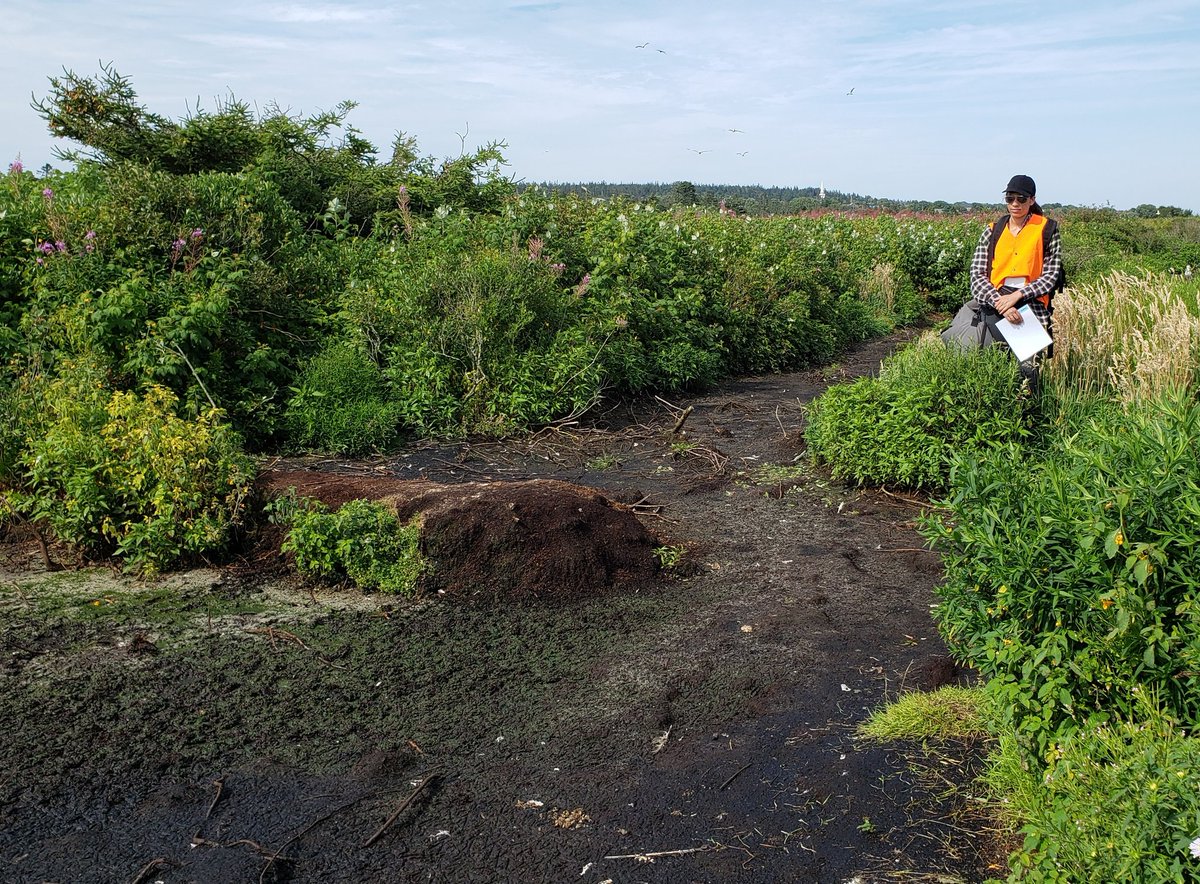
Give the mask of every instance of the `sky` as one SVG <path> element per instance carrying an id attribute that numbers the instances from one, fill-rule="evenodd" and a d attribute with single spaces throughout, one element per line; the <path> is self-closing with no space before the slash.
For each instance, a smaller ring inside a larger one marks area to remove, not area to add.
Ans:
<path id="1" fill-rule="evenodd" d="M 129 79 L 144 107 L 175 120 L 233 97 L 264 111 L 272 103 L 303 117 L 356 101 L 348 121 L 386 157 L 399 130 L 416 138 L 419 152 L 441 160 L 502 140 L 510 177 L 523 182 L 675 182 L 811 187 L 896 199 L 997 202 L 1011 174 L 1031 174 L 1042 202 L 1127 208 L 1146 203 L 1200 209 L 1200 0 L 1026 2 L 1022 0 L 836 0 L 563 0 L 547 2 L 460 0 L 293 2 L 198 0 L 0 0 L 0 170 L 19 156 L 28 169 L 52 162 L 56 143 L 29 102 L 49 95 L 49 78 L 67 70 L 95 76 L 105 64 Z"/>

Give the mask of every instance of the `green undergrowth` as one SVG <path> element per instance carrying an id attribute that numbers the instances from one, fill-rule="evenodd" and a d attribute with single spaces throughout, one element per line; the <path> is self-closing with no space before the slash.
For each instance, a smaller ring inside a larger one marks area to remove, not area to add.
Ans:
<path id="1" fill-rule="evenodd" d="M 935 489 L 945 487 L 956 455 L 981 458 L 998 445 L 1024 437 L 1023 406 L 1016 363 L 997 347 L 965 353 L 945 346 L 938 338 L 924 338 L 896 353 L 883 361 L 878 377 L 867 377 L 833 386 L 810 404 L 805 435 L 814 460 L 830 465 L 832 476 L 859 484 L 888 485 Z"/>
<path id="2" fill-rule="evenodd" d="M 276 499 L 269 507 L 272 520 L 287 526 L 290 530 L 281 548 L 283 552 L 293 554 L 297 569 L 304 575 L 328 581 L 347 579 L 363 589 L 408 596 L 415 595 L 427 564 L 419 549 L 419 525 L 415 519 L 404 525 L 383 503 L 364 499 L 350 500 L 333 512 L 318 501 L 297 497 L 290 488 L 289 493 Z"/>
<path id="3" fill-rule="evenodd" d="M 1002 811 L 1002 820 L 1024 840 L 1010 859 L 1010 881 L 1043 884 L 1107 884 L 1111 882 L 1200 882 L 1200 858 L 1193 853 L 1192 844 L 1200 841 L 1200 795 L 1195 774 L 1200 767 L 1200 740 L 1186 734 L 1143 690 L 1137 693 L 1138 718 L 1074 734 L 1062 743 L 1053 762 L 1043 770 L 1029 764 L 1016 739 L 1003 736 L 991 758 L 985 781 L 998 801 L 992 806 Z"/>

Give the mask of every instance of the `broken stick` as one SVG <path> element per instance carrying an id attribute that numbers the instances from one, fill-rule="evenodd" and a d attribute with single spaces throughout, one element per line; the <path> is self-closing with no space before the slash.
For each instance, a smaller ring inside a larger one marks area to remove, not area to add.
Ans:
<path id="1" fill-rule="evenodd" d="M 384 822 L 362 845 L 365 848 L 369 847 L 378 840 L 403 812 L 416 798 L 427 785 L 439 775 L 436 773 L 432 773 L 423 778 L 416 786 L 414 790 Z"/>
<path id="2" fill-rule="evenodd" d="M 672 434 L 677 435 L 680 431 L 684 423 L 695 407 L 690 405 L 684 409 L 682 413 L 678 418 L 672 430 Z"/>
<path id="3" fill-rule="evenodd" d="M 204 818 L 206 821 L 211 817 L 212 813 L 222 796 L 223 792 L 223 786 L 225 777 L 223 774 L 211 783 L 216 787 L 216 792 L 208 808 Z"/>
<path id="4" fill-rule="evenodd" d="M 142 868 L 136 876 L 132 879 L 131 884 L 144 884 L 151 874 L 159 868 L 164 866 L 169 867 L 178 866 L 177 862 L 165 857 L 161 857 L 150 861 L 147 865 Z"/>
<path id="5" fill-rule="evenodd" d="M 706 851 L 712 848 L 708 846 L 702 846 L 695 848 L 661 851 L 621 855 L 608 855 L 603 858 L 610 860 L 619 859 L 635 859 L 644 862 L 649 862 L 657 857 L 683 855 Z"/>

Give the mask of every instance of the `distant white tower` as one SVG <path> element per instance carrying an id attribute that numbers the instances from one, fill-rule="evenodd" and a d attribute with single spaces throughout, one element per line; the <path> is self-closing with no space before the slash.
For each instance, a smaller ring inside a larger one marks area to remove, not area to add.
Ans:
<path id="1" fill-rule="evenodd" d="M 819 188 L 819 199 L 826 199 L 826 194 L 823 185 L 823 181 Z"/>

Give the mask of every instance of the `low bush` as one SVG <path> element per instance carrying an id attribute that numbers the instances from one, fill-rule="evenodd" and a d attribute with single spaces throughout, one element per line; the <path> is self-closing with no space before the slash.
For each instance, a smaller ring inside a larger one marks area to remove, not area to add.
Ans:
<path id="1" fill-rule="evenodd" d="M 805 439 L 814 458 L 830 465 L 834 476 L 861 484 L 891 484 L 920 488 L 942 488 L 947 484 L 952 460 L 961 454 L 970 460 L 1025 434 L 1017 364 L 1000 347 L 968 352 L 946 347 L 938 338 L 925 338 L 884 360 L 879 376 L 831 387 L 810 405 Z"/>
<path id="2" fill-rule="evenodd" d="M 296 500 L 274 508 L 291 528 L 281 549 L 294 554 L 296 567 L 301 573 L 327 580 L 349 579 L 363 589 L 413 596 L 426 565 L 418 549 L 419 528 L 414 522 L 404 526 L 384 504 L 359 498 L 348 502 L 332 513 L 319 502 Z"/>
<path id="3" fill-rule="evenodd" d="M 953 652 L 984 675 L 1001 723 L 1031 755 L 1053 758 L 1057 742 L 1079 729 L 1134 716 L 1132 697 L 1141 686 L 1157 694 L 1167 715 L 1194 727 L 1200 720 L 1200 534 L 1200 461 L 1195 454 L 1200 434 L 1200 406 L 1186 393 L 1175 392 L 1126 409 L 1095 410 L 1089 422 L 1056 442 L 1049 436 L 1043 453 L 1012 445 L 984 459 L 959 458 L 943 508 L 925 521 L 921 530 L 944 559 L 945 577 L 933 615 Z"/>
<path id="4" fill-rule="evenodd" d="M 37 436 L 26 439 L 16 470 L 11 500 L 26 517 L 50 528 L 58 538 L 91 554 L 119 556 L 130 569 L 149 574 L 225 549 L 245 519 L 255 471 L 252 462 L 242 453 L 240 440 L 222 420 L 222 414 L 214 409 L 189 419 L 178 414 L 176 397 L 163 387 L 151 387 L 143 394 L 111 392 L 79 375 L 69 374 L 48 384 L 46 408 Z"/>
<path id="5" fill-rule="evenodd" d="M 1200 792 L 1196 788 L 1195 771 L 1200 768 L 1200 740 L 1186 735 L 1171 718 L 1156 707 L 1144 689 L 1138 688 L 1133 695 L 1139 708 L 1136 718 L 1077 733 L 1064 741 L 1047 769 L 1027 764 L 1016 742 L 1006 738 L 991 759 L 986 780 L 997 798 L 1003 798 L 1010 820 L 1024 837 L 1022 845 L 1010 858 L 1010 881 L 1034 884 L 1106 884 L 1113 882 L 1200 882 Z"/>
<path id="6" fill-rule="evenodd" d="M 381 370 L 362 349 L 347 342 L 337 342 L 313 358 L 302 371 L 285 412 L 285 437 L 290 447 L 299 450 L 342 454 L 351 456 L 388 449 L 397 441 L 402 417 L 399 407 L 387 400 L 387 387 Z"/>
<path id="7" fill-rule="evenodd" d="M 406 254 L 384 252 L 367 281 L 348 298 L 347 335 L 364 349 L 376 353 L 387 383 L 387 397 L 407 429 L 423 435 L 478 433 L 498 436 L 517 428 L 538 425 L 586 408 L 597 399 L 602 383 L 598 355 L 606 340 L 559 279 L 559 271 L 532 251 L 484 247 L 465 242 L 453 248 L 433 234 Z M 610 325 L 607 338 L 619 330 Z"/>

